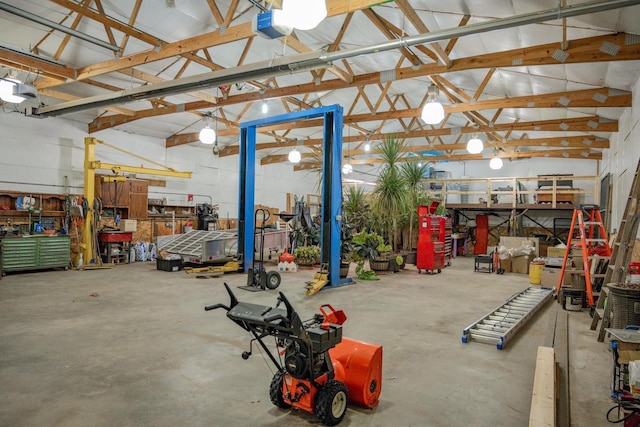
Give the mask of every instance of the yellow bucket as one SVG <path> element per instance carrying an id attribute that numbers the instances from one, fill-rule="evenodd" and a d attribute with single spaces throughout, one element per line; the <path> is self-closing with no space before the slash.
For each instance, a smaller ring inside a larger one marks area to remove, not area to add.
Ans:
<path id="1" fill-rule="evenodd" d="M 530 263 L 529 268 L 529 275 L 530 283 L 536 285 L 541 285 L 541 280 L 542 270 L 544 266 L 544 262 L 535 261 Z"/>

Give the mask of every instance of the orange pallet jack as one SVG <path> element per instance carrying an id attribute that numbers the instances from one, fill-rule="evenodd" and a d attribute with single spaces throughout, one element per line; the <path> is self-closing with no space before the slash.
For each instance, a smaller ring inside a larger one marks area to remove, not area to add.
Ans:
<path id="1" fill-rule="evenodd" d="M 573 214 L 561 270 L 556 291 L 556 296 L 559 296 L 563 285 L 565 273 L 569 272 L 572 274 L 584 274 L 587 300 L 590 307 L 594 306 L 593 284 L 592 279 L 599 277 L 605 277 L 605 274 L 596 274 L 595 269 L 591 267 L 595 265 L 594 260 L 606 259 L 610 259 L 612 251 L 608 241 L 607 235 L 598 206 L 596 205 L 582 205 L 575 208 Z M 582 257 L 583 270 L 567 270 L 567 263 L 573 248 L 580 248 Z M 579 232 L 579 243 L 574 243 L 576 226 Z M 584 215 L 585 211 L 589 217 L 589 221 L 584 221 Z"/>

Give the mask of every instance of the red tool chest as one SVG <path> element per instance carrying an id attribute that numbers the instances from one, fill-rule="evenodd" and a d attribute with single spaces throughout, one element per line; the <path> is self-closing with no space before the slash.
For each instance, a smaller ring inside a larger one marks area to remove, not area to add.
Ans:
<path id="1" fill-rule="evenodd" d="M 441 216 L 437 216 L 433 214 L 438 204 L 435 202 L 428 206 L 422 205 L 418 207 L 418 237 L 416 263 L 419 274 L 424 270 L 432 274 L 435 272 L 439 273 L 446 265 L 450 265 L 452 242 L 451 238 L 452 224 L 451 219 Z"/>

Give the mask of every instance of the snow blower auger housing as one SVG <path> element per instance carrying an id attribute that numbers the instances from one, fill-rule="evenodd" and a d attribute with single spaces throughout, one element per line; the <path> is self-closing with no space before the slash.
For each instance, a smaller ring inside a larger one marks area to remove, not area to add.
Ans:
<path id="1" fill-rule="evenodd" d="M 345 415 L 348 402 L 367 408 L 373 408 L 378 405 L 382 384 L 382 347 L 342 337 L 342 325 L 346 319 L 345 313 L 327 304 L 320 307 L 320 313 L 315 314 L 313 318 L 303 321 L 282 292 L 280 292 L 275 307 L 239 302 L 225 282 L 225 287 L 230 297 L 230 305 L 216 304 L 204 307 L 206 311 L 221 308 L 226 309 L 228 318 L 252 334 L 249 350 L 242 353 L 242 358 L 246 360 L 251 356 L 253 341 L 257 342 L 275 366 L 276 371 L 269 388 L 270 399 L 274 405 L 284 409 L 292 407 L 317 415 L 323 424 L 333 426 L 341 422 Z M 274 336 L 276 351 L 272 352 L 263 340 L 269 336 Z M 284 303 L 284 309 L 278 307 Z"/>

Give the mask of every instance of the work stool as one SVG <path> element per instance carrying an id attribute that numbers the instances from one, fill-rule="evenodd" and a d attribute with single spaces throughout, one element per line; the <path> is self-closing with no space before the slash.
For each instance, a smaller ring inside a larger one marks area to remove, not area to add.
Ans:
<path id="1" fill-rule="evenodd" d="M 482 272 L 493 273 L 493 253 L 490 254 L 476 255 L 475 254 L 474 272 Z"/>

